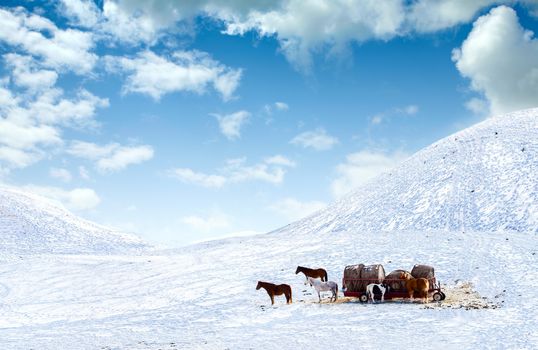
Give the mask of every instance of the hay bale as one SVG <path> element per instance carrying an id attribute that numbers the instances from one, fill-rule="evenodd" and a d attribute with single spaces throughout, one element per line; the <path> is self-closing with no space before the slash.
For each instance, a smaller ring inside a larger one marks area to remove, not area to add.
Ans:
<path id="1" fill-rule="evenodd" d="M 381 264 L 373 264 L 375 265 L 364 266 L 361 271 L 361 282 L 359 287 L 361 291 L 365 291 L 368 284 L 375 283 L 382 283 L 385 278 L 385 270 Z"/>
<path id="2" fill-rule="evenodd" d="M 362 264 L 358 264 L 356 265 L 350 265 L 345 267 L 344 274 L 344 279 L 345 287 L 348 291 L 357 292 L 366 292 L 366 286 L 371 283 L 382 283 L 385 277 L 385 272 L 383 266 L 379 264 L 366 266 Z"/>
<path id="3" fill-rule="evenodd" d="M 435 277 L 434 273 L 434 269 L 432 266 L 424 265 L 420 265 L 418 264 L 413 267 L 411 274 L 414 278 L 422 278 L 431 279 Z"/>
<path id="4" fill-rule="evenodd" d="M 397 291 L 401 291 L 406 290 L 405 280 L 400 279 L 401 272 L 406 273 L 411 273 L 405 270 L 399 269 L 393 271 L 387 275 L 386 276 L 384 282 L 384 283 L 389 285 L 391 289 L 392 290 Z"/>
<path id="5" fill-rule="evenodd" d="M 344 286 L 343 286 L 346 290 L 354 292 L 356 291 L 360 291 L 360 284 L 361 272 L 364 266 L 363 264 L 359 264 L 355 265 L 350 265 L 345 267 L 344 272 Z"/>

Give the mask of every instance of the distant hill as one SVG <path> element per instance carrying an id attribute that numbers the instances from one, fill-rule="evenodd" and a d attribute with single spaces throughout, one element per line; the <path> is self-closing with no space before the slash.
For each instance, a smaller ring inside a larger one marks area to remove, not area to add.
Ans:
<path id="1" fill-rule="evenodd" d="M 505 230 L 538 233 L 538 107 L 494 117 L 445 138 L 419 151 L 390 172 L 383 174 L 324 209 L 306 218 L 291 224 L 280 230 L 298 231 L 315 233 L 348 230 L 354 231 L 427 230 L 458 230 L 491 231 Z"/>
<path id="2" fill-rule="evenodd" d="M 0 187 L 0 252 L 21 254 L 62 253 L 77 254 L 81 253 L 100 254 L 109 254 L 135 250 L 150 247 L 143 240 L 135 236 L 119 232 L 99 225 L 75 216 L 58 204 L 37 195 L 10 188 Z"/>

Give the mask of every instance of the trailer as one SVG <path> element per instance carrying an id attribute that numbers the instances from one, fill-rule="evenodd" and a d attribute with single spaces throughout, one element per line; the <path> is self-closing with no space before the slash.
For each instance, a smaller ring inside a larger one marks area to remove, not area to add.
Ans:
<path id="1" fill-rule="evenodd" d="M 370 284 L 383 284 L 389 287 L 384 296 L 384 300 L 401 299 L 408 299 L 409 295 L 405 285 L 405 280 L 395 278 L 400 272 L 406 270 L 398 270 L 391 272 L 385 279 L 384 272 L 382 265 L 374 265 L 366 266 L 361 264 L 348 266 L 344 271 L 344 276 L 342 282 L 344 296 L 358 298 L 362 302 L 368 302 L 368 296 L 366 290 L 366 286 Z M 438 302 L 444 300 L 446 296 L 442 290 L 440 283 L 435 277 L 433 267 L 426 265 L 415 265 L 410 273 L 415 278 L 426 278 L 429 282 L 428 299 Z M 380 300 L 382 295 L 374 295 L 374 300 Z M 413 298 L 419 298 L 415 291 Z M 354 276 L 349 272 L 354 271 Z M 372 271 L 374 271 L 374 277 L 372 277 Z"/>

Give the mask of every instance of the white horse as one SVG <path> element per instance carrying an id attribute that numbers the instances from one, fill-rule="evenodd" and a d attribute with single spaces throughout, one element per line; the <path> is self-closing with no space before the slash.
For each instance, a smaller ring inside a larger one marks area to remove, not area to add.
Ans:
<path id="1" fill-rule="evenodd" d="M 381 294 L 381 302 L 385 301 L 384 300 L 384 296 L 387 290 L 388 290 L 388 286 L 383 284 L 376 284 L 372 283 L 372 284 L 367 285 L 366 289 L 367 297 L 373 302 L 371 303 L 375 303 L 374 295 L 377 294 Z"/>
<path id="2" fill-rule="evenodd" d="M 319 302 L 321 302 L 320 292 L 323 291 L 331 291 L 332 293 L 332 297 L 331 295 L 330 302 L 334 296 L 334 301 L 338 300 L 337 299 L 338 291 L 338 284 L 332 281 L 322 282 L 316 279 L 309 277 L 308 278 L 309 285 L 315 288 L 318 294 Z"/>

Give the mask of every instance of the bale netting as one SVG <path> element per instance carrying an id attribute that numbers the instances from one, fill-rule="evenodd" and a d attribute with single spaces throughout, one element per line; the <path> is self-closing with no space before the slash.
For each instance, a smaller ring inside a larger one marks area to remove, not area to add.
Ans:
<path id="1" fill-rule="evenodd" d="M 426 265 L 420 265 L 418 264 L 413 267 L 411 274 L 414 278 L 422 278 L 431 279 L 435 277 L 434 273 L 434 269 L 432 266 Z"/>
<path id="2" fill-rule="evenodd" d="M 368 284 L 375 283 L 377 284 L 382 283 L 385 278 L 385 270 L 381 264 L 376 264 L 374 265 L 364 266 L 361 272 L 361 291 L 365 291 Z"/>
<path id="3" fill-rule="evenodd" d="M 363 264 L 358 264 L 356 265 L 352 265 L 346 266 L 344 270 L 343 287 L 350 291 L 360 291 L 360 284 L 361 272 L 364 266 Z"/>
<path id="4" fill-rule="evenodd" d="M 410 272 L 405 270 L 399 269 L 393 271 L 387 275 L 385 277 L 384 283 L 388 285 L 389 285 L 390 289 L 394 291 L 399 291 L 406 290 L 406 285 L 405 280 L 400 279 L 401 273 L 406 273 L 410 274 Z"/>
<path id="5" fill-rule="evenodd" d="M 383 266 L 380 264 L 366 266 L 362 264 L 346 266 L 344 272 L 344 281 L 346 290 L 354 292 L 365 292 L 367 284 L 376 283 L 382 283 L 385 277 L 385 272 Z"/>

